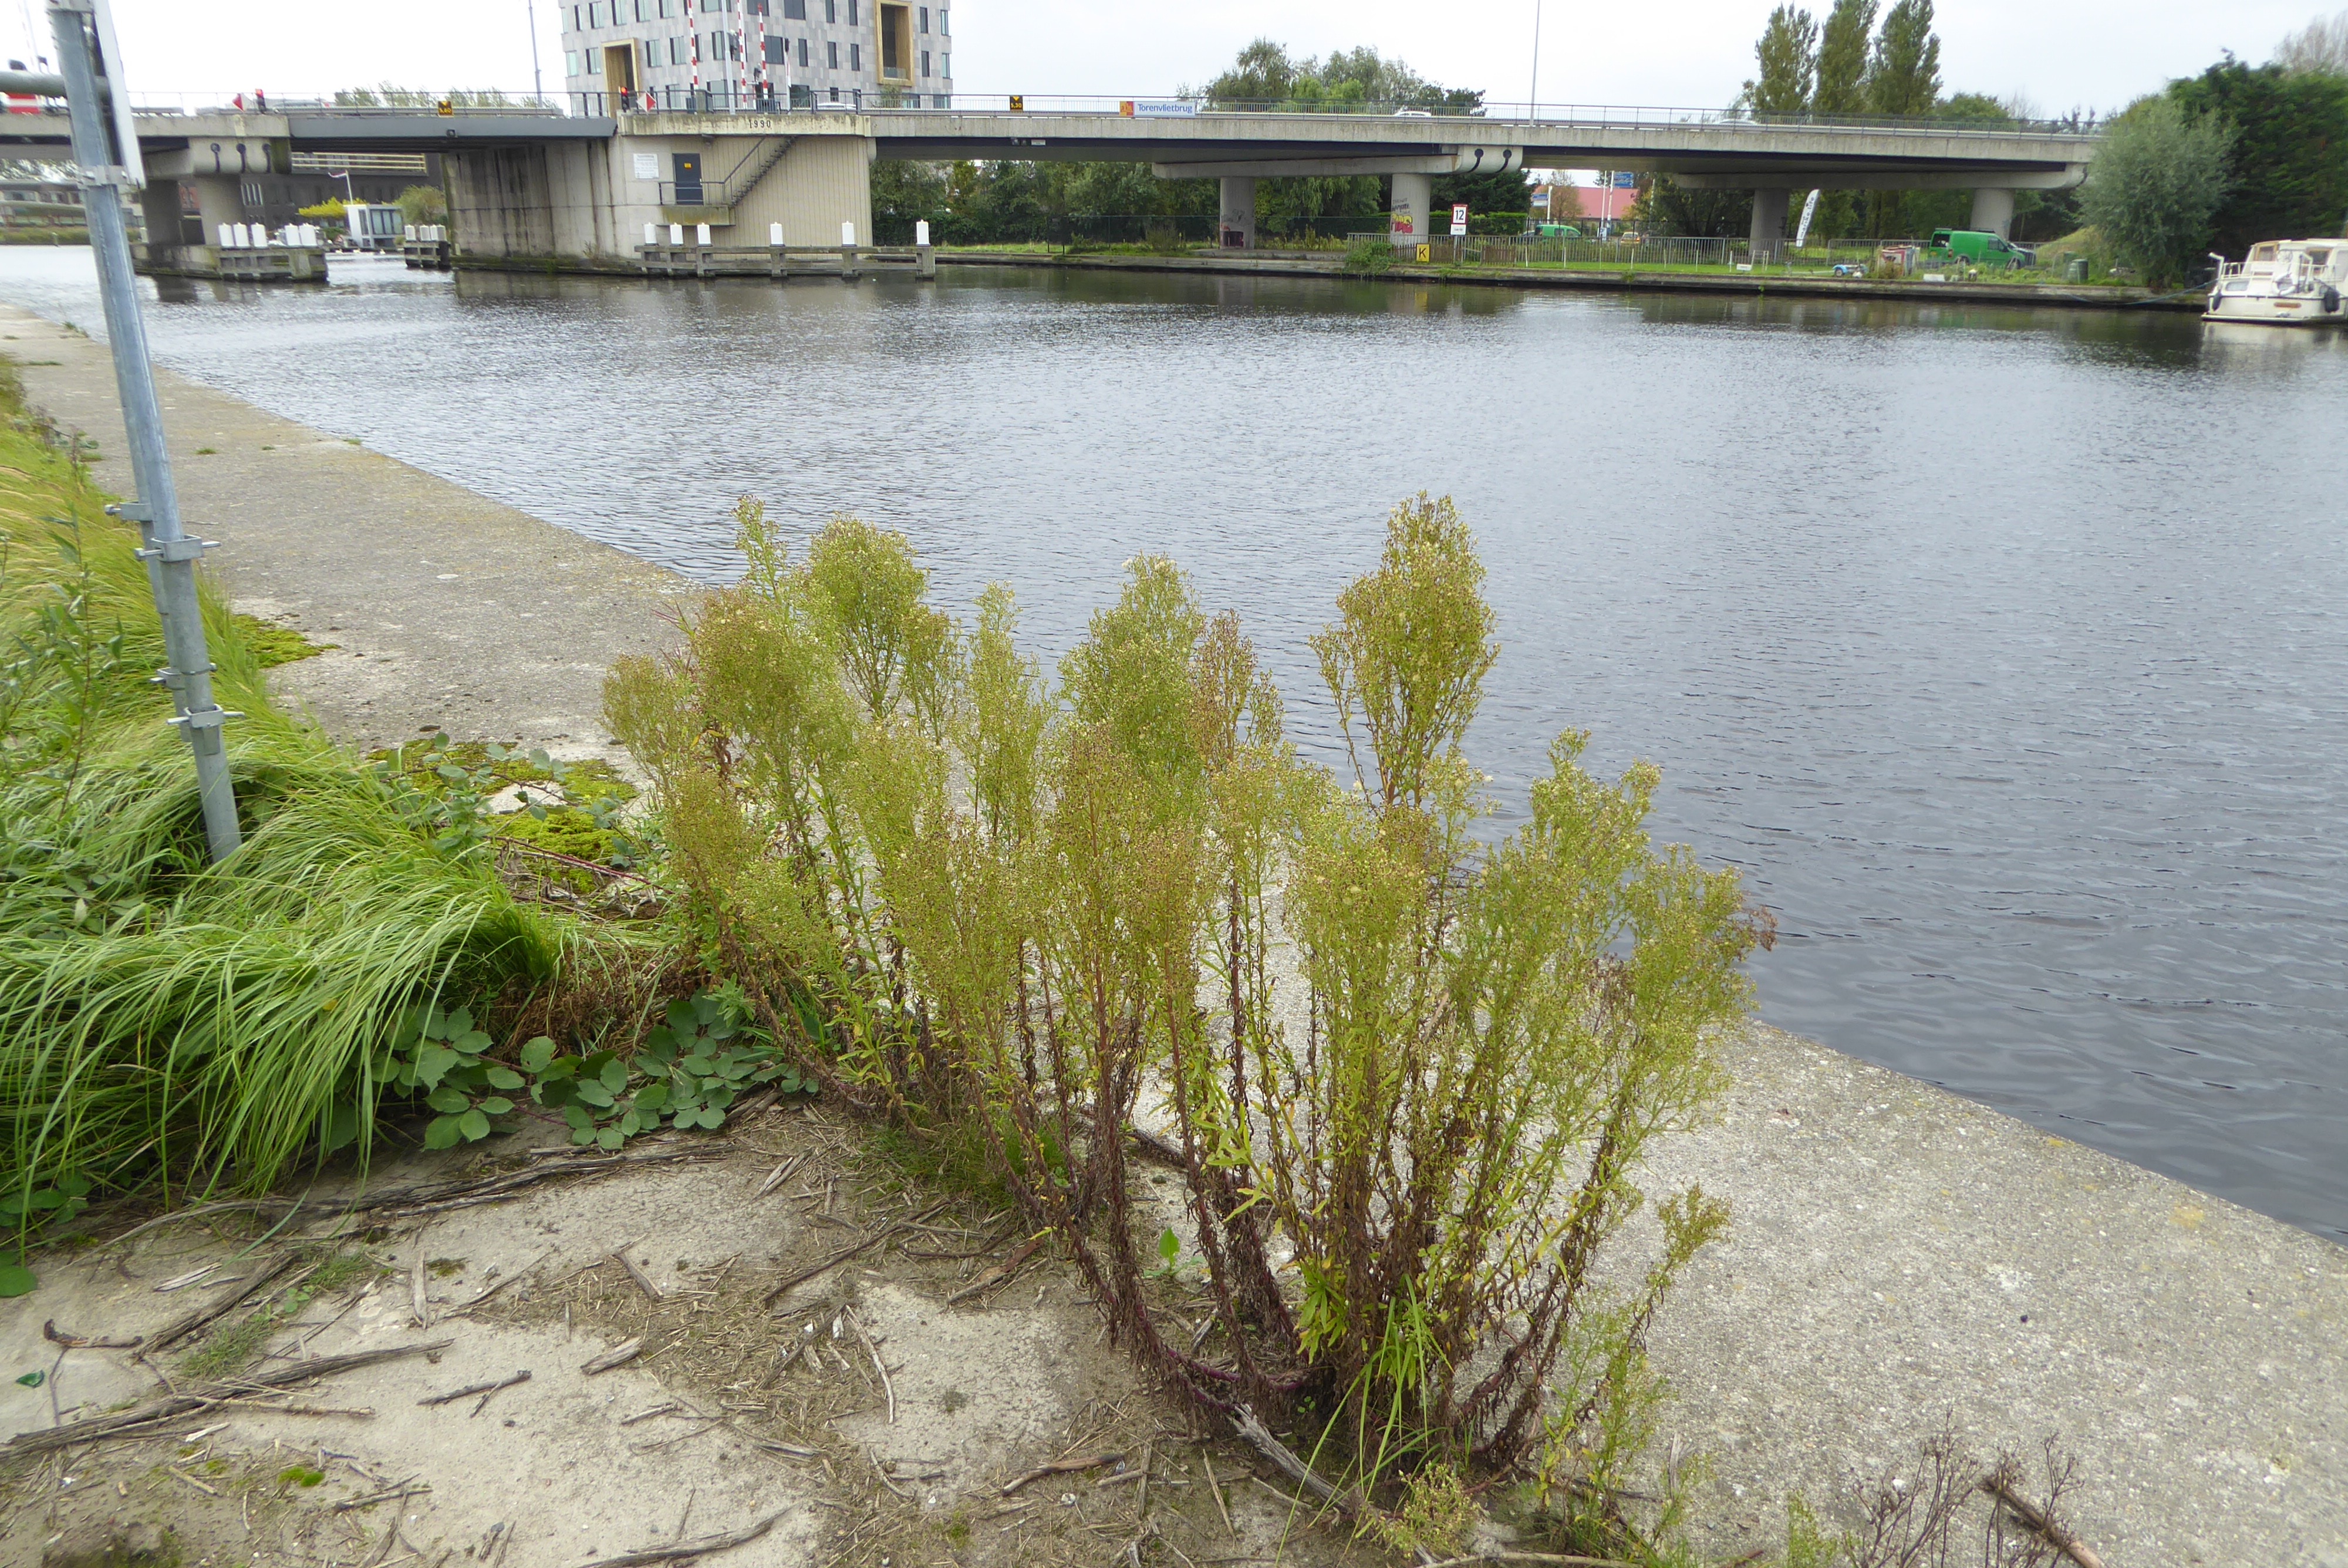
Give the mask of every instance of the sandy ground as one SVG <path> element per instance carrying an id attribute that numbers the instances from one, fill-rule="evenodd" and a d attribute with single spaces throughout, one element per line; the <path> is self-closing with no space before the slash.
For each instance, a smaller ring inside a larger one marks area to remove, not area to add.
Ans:
<path id="1" fill-rule="evenodd" d="M 1900 1468 L 1918 1437 L 1946 1420 L 1976 1450 L 2035 1452 L 2049 1436 L 2081 1460 L 2075 1522 L 2111 1568 L 2223 1563 L 2348 1568 L 2348 1250 L 1890 1072 L 1759 1027 L 1732 1045 L 1736 1081 L 1717 1124 L 1665 1153 L 1650 1191 L 1696 1180 L 1734 1205 L 1734 1235 L 1694 1264 L 1653 1341 L 1679 1399 L 1667 1421 L 1689 1457 L 1709 1460 L 1692 1532 L 1717 1560 L 1777 1542 L 1788 1494 L 1832 1506 L 1856 1477 Z M 656 1285 L 726 1293 L 848 1231 L 812 1216 L 812 1202 L 746 1198 L 775 1162 L 753 1151 L 712 1166 L 623 1173 L 477 1211 L 427 1230 L 427 1251 L 462 1263 L 435 1286 L 459 1303 L 494 1269 L 524 1280 L 455 1325 L 439 1366 L 408 1360 L 343 1376 L 304 1399 L 376 1409 L 373 1419 L 240 1413 L 194 1450 L 239 1482 L 196 1490 L 170 1444 L 124 1445 L 20 1478 L 5 1561 L 26 1561 L 48 1517 L 87 1535 L 105 1520 L 206 1522 L 224 1563 L 258 1549 L 223 1520 L 304 1543 L 283 1561 L 358 1563 L 379 1544 L 387 1504 L 332 1513 L 374 1478 L 438 1477 L 388 1561 L 478 1550 L 492 1524 L 513 1526 L 508 1563 L 578 1564 L 677 1536 L 720 1531 L 782 1508 L 771 1533 L 715 1563 L 1109 1561 L 1138 1530 L 1134 1483 L 1052 1482 L 1035 1508 L 996 1519 L 998 1476 L 1088 1443 L 1156 1444 L 1150 1508 L 1169 1542 L 1203 1563 L 1274 1545 L 1279 1506 L 1232 1450 L 1212 1450 L 1243 1545 L 1224 1535 L 1179 1417 L 1137 1389 L 1069 1279 L 1045 1263 L 985 1308 L 945 1307 L 954 1275 L 894 1254 L 841 1272 L 812 1307 L 837 1310 L 851 1288 L 896 1381 L 897 1413 L 832 1357 L 790 1371 L 759 1411 L 684 1344 L 591 1381 L 575 1366 L 657 1307 L 600 1255 L 640 1237 Z M 164 395 L 186 510 L 225 543 L 212 565 L 236 602 L 346 650 L 279 671 L 330 729 L 376 744 L 442 723 L 455 734 L 604 753 L 594 688 L 612 657 L 659 644 L 678 580 L 398 464 L 167 374 Z M 230 1241 L 168 1232 L 132 1249 L 51 1263 L 41 1292 L 0 1307 L 0 1368 L 48 1368 L 45 1317 L 80 1334 L 133 1334 L 177 1311 L 152 1284 L 227 1251 Z M 129 488 L 104 350 L 23 313 L 0 307 L 0 351 L 57 364 L 24 372 L 32 397 L 98 441 L 100 483 Z M 0 1433 L 44 1426 L 82 1403 L 130 1398 L 155 1385 L 123 1352 L 71 1350 L 46 1389 L 0 1384 Z M 393 1275 L 312 1347 L 423 1340 L 399 1309 L 412 1242 L 370 1241 Z M 474 1418 L 411 1399 L 526 1367 L 534 1374 Z M 616 1424 L 666 1397 L 731 1420 L 665 1448 L 641 1448 L 671 1417 Z M 787 1325 L 738 1310 L 726 1317 L 745 1376 Z M 354 1454 L 316 1490 L 279 1484 L 289 1453 Z M 762 1434 L 821 1460 L 755 1446 Z"/>

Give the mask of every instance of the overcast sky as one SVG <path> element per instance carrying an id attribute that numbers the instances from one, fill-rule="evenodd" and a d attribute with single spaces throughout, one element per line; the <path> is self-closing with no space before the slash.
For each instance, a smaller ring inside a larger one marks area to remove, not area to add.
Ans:
<path id="1" fill-rule="evenodd" d="M 1152 95 L 1207 81 L 1250 39 L 1269 35 L 1301 55 L 1367 44 L 1447 85 L 1482 87 L 1493 100 L 1523 100 L 1531 87 L 1535 0 L 952 0 L 955 87 L 967 93 Z M 283 97 L 387 79 L 407 86 L 530 88 L 533 15 L 549 91 L 561 89 L 554 0 L 245 0 L 201 5 L 183 0 L 113 0 L 128 74 L 137 93 L 219 95 L 260 86 Z M 2303 0 L 1941 0 L 1937 17 L 1947 89 L 2023 95 L 2047 113 L 2118 107 L 2173 77 L 2198 72 L 2228 49 L 2255 63 L 2314 14 Z M 1769 0 L 1676 0 L 1673 5 L 1602 5 L 1544 0 L 1539 64 L 1543 103 L 1717 107 L 1732 97 L 1753 67 L 1752 45 L 1770 8 Z M 46 18 L 40 0 L 0 0 L 0 32 L 21 41 L 37 28 L 46 55 Z"/>

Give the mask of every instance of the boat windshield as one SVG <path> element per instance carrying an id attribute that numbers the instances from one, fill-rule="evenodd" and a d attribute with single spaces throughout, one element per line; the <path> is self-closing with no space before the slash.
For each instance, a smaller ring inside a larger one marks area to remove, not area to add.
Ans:
<path id="1" fill-rule="evenodd" d="M 2258 244 L 2252 247 L 2246 261 L 2252 263 L 2272 262 L 2278 256 L 2278 246 L 2276 242 L 2270 241 Z"/>

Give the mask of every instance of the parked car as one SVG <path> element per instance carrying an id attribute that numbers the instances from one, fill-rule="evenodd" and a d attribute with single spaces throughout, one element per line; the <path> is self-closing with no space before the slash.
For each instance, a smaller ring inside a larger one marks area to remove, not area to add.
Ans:
<path id="1" fill-rule="evenodd" d="M 1579 228 L 1572 225 L 1557 223 L 1540 223 L 1534 231 L 1540 238 L 1548 239 L 1552 238 L 1570 240 L 1578 240 L 1583 237 Z"/>
<path id="2" fill-rule="evenodd" d="M 1937 263 L 1962 259 L 1982 268 L 2018 268 L 2029 264 L 2020 251 L 2003 237 L 1989 231 L 1936 230 L 1926 250 L 1925 261 Z"/>

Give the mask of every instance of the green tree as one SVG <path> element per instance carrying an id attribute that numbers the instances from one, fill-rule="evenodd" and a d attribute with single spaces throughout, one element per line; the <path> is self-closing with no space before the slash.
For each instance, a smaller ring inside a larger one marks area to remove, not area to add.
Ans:
<path id="1" fill-rule="evenodd" d="M 1643 228 L 1660 234 L 1713 237 L 1739 236 L 1749 233 L 1754 197 L 1749 190 L 1699 190 L 1682 185 L 1667 174 L 1657 174 L 1647 183 L 1632 210 L 1632 218 Z"/>
<path id="2" fill-rule="evenodd" d="M 2188 116 L 2216 116 L 2233 131 L 2227 170 L 2228 193 L 2213 217 L 2209 243 L 2228 256 L 2239 256 L 2251 245 L 2266 240 L 2339 234 L 2348 215 L 2348 78 L 2326 72 L 2293 73 L 2276 64 L 2252 68 L 2229 57 L 2200 76 L 2172 83 L 2168 93 Z"/>
<path id="3" fill-rule="evenodd" d="M 1241 49 L 1233 65 L 1210 82 L 1205 91 L 1208 100 L 1220 106 L 1279 104 L 1291 98 L 1299 70 L 1283 46 L 1269 38 L 1259 37 Z"/>
<path id="4" fill-rule="evenodd" d="M 946 179 L 936 165 L 905 160 L 883 159 L 870 165 L 870 180 L 871 216 L 876 241 L 883 243 L 906 243 L 912 238 L 914 222 L 926 219 L 935 224 L 946 203 Z"/>
<path id="5" fill-rule="evenodd" d="M 1809 12 L 1781 4 L 1772 14 L 1755 50 L 1760 76 L 1744 83 L 1743 103 L 1749 111 L 1759 116 L 1798 116 L 1811 109 L 1818 67 L 1818 27 Z"/>
<path id="6" fill-rule="evenodd" d="M 1870 111 L 1887 117 L 1920 117 L 1931 113 L 1939 102 L 1941 83 L 1938 66 L 1941 43 L 1932 30 L 1932 0 L 1897 0 L 1884 16 L 1872 50 L 1867 81 Z M 1906 192 L 1877 191 L 1870 197 L 1874 232 L 1880 235 L 1914 228 L 1906 211 Z"/>
<path id="7" fill-rule="evenodd" d="M 446 224 L 449 219 L 446 196 L 438 187 L 419 184 L 410 186 L 402 190 L 396 202 L 403 211 L 403 223 L 411 226 Z"/>
<path id="8" fill-rule="evenodd" d="M 1933 11 L 1931 0 L 1897 0 L 1886 15 L 1875 42 L 1867 80 L 1870 109 L 1883 116 L 1916 117 L 1930 114 L 1939 102 L 1941 85 L 1939 70 L 1940 41 L 1932 29 Z"/>
<path id="9" fill-rule="evenodd" d="M 1837 0 L 1823 24 L 1817 59 L 1811 110 L 1821 117 L 1857 117 L 1868 108 L 1868 72 L 1871 37 L 1879 8 L 1878 0 Z M 1858 204 L 1851 191 L 1829 190 L 1823 193 L 1811 231 L 1821 239 L 1833 239 L 1854 233 L 1859 227 Z"/>
<path id="10" fill-rule="evenodd" d="M 1820 115 L 1853 116 L 1864 113 L 1868 106 L 1868 71 L 1870 40 L 1878 11 L 1878 0 L 1837 0 L 1824 23 L 1817 53 L 1812 108 Z"/>
<path id="11" fill-rule="evenodd" d="M 2141 99 L 2111 123 L 2081 191 L 2081 210 L 2120 259 L 2136 267 L 2152 287 L 2170 286 L 2187 276 L 2200 261 L 2227 190 L 2229 159 L 2234 138 L 2232 128 L 2217 114 L 2193 114 L 2172 94 Z"/>

